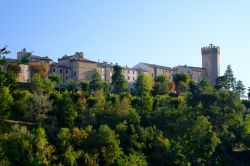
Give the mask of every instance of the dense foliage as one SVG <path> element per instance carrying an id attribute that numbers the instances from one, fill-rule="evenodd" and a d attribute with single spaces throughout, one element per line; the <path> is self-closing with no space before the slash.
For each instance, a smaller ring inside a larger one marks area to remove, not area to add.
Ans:
<path id="1" fill-rule="evenodd" d="M 99 75 L 95 72 L 90 82 L 84 81 L 77 86 L 82 88 L 76 92 L 71 88 L 67 91 L 56 90 L 56 86 L 61 80 L 56 76 L 46 77 L 40 72 L 34 73 L 33 78 L 27 86 L 13 86 L 15 81 L 4 72 L 0 73 L 0 149 L 0 165 L 121 165 L 238 165 L 247 164 L 250 144 L 250 122 L 246 113 L 250 106 L 249 100 L 240 100 L 240 91 L 232 87 L 233 76 L 228 72 L 225 78 L 230 76 L 230 81 L 224 82 L 222 78 L 217 81 L 215 89 L 205 80 L 198 83 L 193 83 L 187 74 L 175 74 L 172 82 L 162 76 L 154 80 L 147 74 L 141 72 L 133 90 L 129 92 L 121 73 L 121 68 L 116 67 L 112 83 L 108 85 L 102 81 Z"/>

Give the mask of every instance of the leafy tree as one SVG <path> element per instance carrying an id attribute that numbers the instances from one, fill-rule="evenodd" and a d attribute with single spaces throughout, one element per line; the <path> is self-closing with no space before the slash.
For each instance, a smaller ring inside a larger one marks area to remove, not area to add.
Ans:
<path id="1" fill-rule="evenodd" d="M 112 130 L 106 125 L 101 125 L 94 135 L 92 136 L 91 136 L 89 144 L 88 145 L 90 154 L 91 153 L 96 153 L 98 156 L 100 165 L 110 165 L 114 163 L 121 155 L 122 153 L 122 149 L 119 147 L 120 143 L 118 137 L 113 130 Z"/>
<path id="2" fill-rule="evenodd" d="M 247 96 L 249 100 L 250 98 L 250 87 L 248 87 L 248 91 Z"/>
<path id="3" fill-rule="evenodd" d="M 65 92 L 61 95 L 57 96 L 54 100 L 53 109 L 51 113 L 56 117 L 58 125 L 60 126 L 67 127 L 73 126 L 78 115 L 76 104 L 74 102 L 71 97 L 71 93 L 67 92 Z"/>
<path id="4" fill-rule="evenodd" d="M 80 84 L 81 88 L 85 95 L 88 95 L 90 90 L 90 85 L 89 81 L 81 81 Z"/>
<path id="5" fill-rule="evenodd" d="M 104 83 L 99 73 L 95 70 L 92 76 L 90 83 L 90 90 L 95 91 L 100 90 L 104 88 Z"/>
<path id="6" fill-rule="evenodd" d="M 4 133 L 0 135 L 0 152 L 4 152 L 0 159 L 0 160 L 4 159 L 3 160 L 7 161 L 11 164 L 16 165 L 50 165 L 53 160 L 55 159 L 53 155 L 54 149 L 48 142 L 46 136 L 44 129 L 40 128 L 34 129 L 32 133 L 25 127 L 21 127 L 17 125 L 14 125 L 9 132 Z"/>
<path id="7" fill-rule="evenodd" d="M 192 145 L 187 147 L 187 151 L 190 152 L 188 155 L 190 162 L 199 165 L 203 165 L 203 164 L 207 165 L 210 163 L 213 156 L 216 150 L 216 147 L 220 144 L 220 140 L 217 135 L 212 129 L 212 126 L 206 117 L 202 116 L 198 116 L 196 120 L 191 128 L 187 134 L 189 145 Z"/>
<path id="8" fill-rule="evenodd" d="M 21 63 L 26 64 L 28 64 L 30 61 L 31 53 L 28 53 L 22 58 Z"/>
<path id="9" fill-rule="evenodd" d="M 32 102 L 32 108 L 30 114 L 30 116 L 32 119 L 33 120 L 39 124 L 43 123 L 44 121 L 47 117 L 47 113 L 52 110 L 52 103 L 49 99 L 49 96 L 45 94 L 43 94 L 35 93 Z"/>
<path id="10" fill-rule="evenodd" d="M 228 89 L 227 77 L 225 76 L 219 76 L 221 77 L 217 77 L 216 81 L 215 86 L 216 89 L 220 89 L 223 88 Z"/>
<path id="11" fill-rule="evenodd" d="M 33 92 L 38 93 L 44 93 L 42 92 L 48 93 L 49 91 L 54 89 L 55 87 L 54 81 L 53 83 L 49 78 L 45 77 L 45 78 L 40 76 L 39 74 L 35 73 L 32 78 L 31 82 L 30 83 L 30 87 Z"/>
<path id="12" fill-rule="evenodd" d="M 4 88 L 0 88 L 0 119 L 4 118 L 10 114 L 10 112 L 8 110 L 10 109 L 11 105 L 13 102 L 13 98 L 8 87 L 2 87 Z"/>
<path id="13" fill-rule="evenodd" d="M 1 66 L 6 63 L 6 59 L 4 55 L 6 55 L 10 53 L 11 52 L 7 50 L 7 46 L 6 46 L 0 49 L 0 66 Z"/>
<path id="14" fill-rule="evenodd" d="M 235 88 L 235 92 L 239 94 L 240 96 L 240 97 L 244 98 L 245 96 L 245 91 L 246 89 L 242 81 L 240 80 L 236 82 Z"/>
<path id="15" fill-rule="evenodd" d="M 50 78 L 48 79 L 56 84 L 58 84 L 62 81 L 62 77 L 58 74 L 52 73 L 54 74 L 50 74 L 48 78 Z"/>
<path id="16" fill-rule="evenodd" d="M 21 69 L 18 63 L 11 63 L 13 64 L 9 64 L 6 69 L 8 72 L 13 72 L 16 76 L 21 70 Z"/>
<path id="17" fill-rule="evenodd" d="M 32 133 L 34 136 L 32 139 L 33 144 L 33 148 L 35 151 L 33 155 L 34 155 L 34 166 L 36 162 L 36 165 L 51 165 L 53 160 L 54 162 L 56 158 L 54 155 L 55 149 L 52 145 L 50 145 L 46 137 L 46 133 L 44 129 L 40 127 L 38 127 L 32 131 Z"/>
<path id="18" fill-rule="evenodd" d="M 186 93 L 189 89 L 190 76 L 186 73 L 180 74 L 181 73 L 177 73 L 173 75 L 173 79 L 176 86 L 176 90 L 179 94 L 182 93 Z"/>
<path id="19" fill-rule="evenodd" d="M 34 97 L 34 95 L 28 91 L 26 90 L 17 90 L 12 93 L 13 99 L 13 104 L 11 108 L 12 119 L 27 121 L 29 121 L 31 117 L 30 114 L 30 110 L 33 110 L 32 102 Z"/>
<path id="20" fill-rule="evenodd" d="M 230 90 L 234 90 L 236 82 L 236 80 L 234 76 L 233 71 L 231 67 L 231 65 L 228 65 L 226 70 L 224 74 L 225 80 L 225 89 Z"/>
<path id="21" fill-rule="evenodd" d="M 66 89 L 71 92 L 74 92 L 72 91 L 76 90 L 77 84 L 75 80 L 71 79 L 67 81 L 66 84 Z"/>
<path id="22" fill-rule="evenodd" d="M 150 92 L 152 91 L 154 82 L 152 77 L 147 73 L 145 73 L 141 72 L 139 75 L 135 84 L 136 92 L 137 90 L 137 95 L 141 96 L 145 93 Z"/>
<path id="23" fill-rule="evenodd" d="M 0 72 L 0 88 L 6 87 L 13 88 L 16 86 L 16 75 L 12 72 Z"/>
<path id="24" fill-rule="evenodd" d="M 112 76 L 112 83 L 111 83 L 113 87 L 113 92 L 116 94 L 120 94 L 124 92 L 127 92 L 128 90 L 128 84 L 124 76 L 122 69 L 123 68 L 117 65 L 116 65 L 113 67 L 114 71 L 114 72 Z"/>
<path id="25" fill-rule="evenodd" d="M 154 91 L 153 92 L 155 96 L 157 94 L 162 95 L 167 94 L 169 90 L 168 83 L 168 78 L 165 76 L 158 76 L 155 81 L 154 87 Z"/>

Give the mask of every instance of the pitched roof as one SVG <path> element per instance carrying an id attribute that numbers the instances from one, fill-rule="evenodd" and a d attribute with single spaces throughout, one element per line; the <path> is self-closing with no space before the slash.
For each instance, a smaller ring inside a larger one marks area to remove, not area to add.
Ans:
<path id="1" fill-rule="evenodd" d="M 172 68 L 170 67 L 164 66 L 153 64 L 146 63 L 142 62 L 142 63 L 151 67 L 159 68 L 163 69 L 172 70 Z"/>

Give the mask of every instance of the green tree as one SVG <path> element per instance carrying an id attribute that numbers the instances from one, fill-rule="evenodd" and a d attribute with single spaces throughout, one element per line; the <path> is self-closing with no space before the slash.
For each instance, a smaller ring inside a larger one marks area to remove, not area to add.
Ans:
<path id="1" fill-rule="evenodd" d="M 235 88 L 235 92 L 239 94 L 240 96 L 240 97 L 244 98 L 245 96 L 245 91 L 246 89 L 242 81 L 240 80 L 236 82 Z"/>
<path id="2" fill-rule="evenodd" d="M 72 91 L 76 90 L 77 86 L 77 82 L 75 80 L 71 79 L 67 81 L 65 87 L 66 85 L 66 89 L 71 92 L 74 92 Z"/>
<path id="3" fill-rule="evenodd" d="M 82 91 L 88 94 L 90 89 L 90 85 L 89 81 L 81 81 L 80 84 Z"/>
<path id="4" fill-rule="evenodd" d="M 117 65 L 116 64 L 113 68 L 114 72 L 112 76 L 112 83 L 111 83 L 113 87 L 113 92 L 116 94 L 120 94 L 124 92 L 127 92 L 128 90 L 128 84 L 124 76 L 122 67 L 121 67 Z"/>
<path id="5" fill-rule="evenodd" d="M 54 74 L 50 74 L 48 78 L 50 78 L 48 79 L 56 84 L 58 84 L 62 81 L 62 77 L 58 74 L 52 73 Z"/>
<path id="6" fill-rule="evenodd" d="M 32 101 L 32 108 L 30 114 L 31 119 L 37 123 L 40 124 L 42 124 L 47 117 L 48 112 L 52 110 L 52 101 L 49 100 L 49 96 L 45 94 L 39 93 L 35 93 L 33 98 Z"/>
<path id="7" fill-rule="evenodd" d="M 190 78 L 189 74 L 185 73 L 177 73 L 173 75 L 173 79 L 176 86 L 176 90 L 179 94 L 184 93 L 186 93 L 189 89 Z"/>
<path id="8" fill-rule="evenodd" d="M 29 121 L 31 117 L 30 114 L 30 110 L 33 110 L 33 106 L 32 104 L 34 96 L 32 93 L 27 90 L 15 90 L 12 94 L 14 100 L 13 104 L 11 108 L 12 119 L 17 120 Z"/>
<path id="9" fill-rule="evenodd" d="M 35 73 L 32 78 L 31 82 L 30 83 L 30 89 L 35 93 L 47 93 L 55 88 L 55 83 L 50 80 L 49 78 L 40 76 L 39 74 Z"/>
<path id="10" fill-rule="evenodd" d="M 118 135 L 106 125 L 101 125 L 94 135 L 91 138 L 90 136 L 90 141 L 88 145 L 89 151 L 90 153 L 94 153 L 98 154 L 99 162 L 100 165 L 110 165 L 114 163 L 121 155 L 122 154 L 122 150 L 119 145 L 120 145 L 120 142 L 118 138 Z"/>
<path id="11" fill-rule="evenodd" d="M 66 92 L 63 93 L 57 96 L 55 96 L 54 100 L 53 109 L 51 113 L 52 115 L 56 117 L 57 122 L 59 126 L 68 127 L 70 127 L 74 125 L 75 121 L 78 116 L 78 113 L 76 105 L 72 99 L 72 93 Z"/>
<path id="12" fill-rule="evenodd" d="M 11 88 L 11 89 L 16 87 L 16 75 L 12 72 L 0 72 L 0 88 L 7 87 Z"/>
<path id="13" fill-rule="evenodd" d="M 100 74 L 99 74 L 97 70 L 95 70 L 92 76 L 90 83 L 90 90 L 96 92 L 94 91 L 100 90 L 104 88 L 104 83 L 102 79 Z"/>
<path id="14" fill-rule="evenodd" d="M 8 73 L 9 72 L 13 72 L 16 76 L 21 70 L 21 69 L 18 63 L 11 63 L 13 64 L 9 64 L 6 69 Z"/>
<path id="15" fill-rule="evenodd" d="M 227 82 L 227 77 L 225 76 L 219 76 L 221 77 L 217 77 L 216 82 L 214 87 L 217 89 L 219 89 L 223 88 L 228 89 L 227 85 L 228 87 Z"/>
<path id="16" fill-rule="evenodd" d="M 248 87 L 248 91 L 247 96 L 249 100 L 250 98 L 250 87 Z"/>
<path id="17" fill-rule="evenodd" d="M 228 65 L 226 70 L 224 74 L 225 80 L 225 89 L 230 90 L 234 90 L 236 82 L 236 80 L 234 76 L 233 71 L 231 67 L 231 65 Z"/>
<path id="18" fill-rule="evenodd" d="M 54 147 L 49 144 L 46 137 L 45 130 L 42 128 L 38 128 L 34 129 L 31 133 L 26 127 L 17 126 L 19 125 L 13 125 L 15 126 L 11 126 L 10 131 L 1 134 L 0 137 L 0 152 L 3 152 L 0 159 L 1 160 L 3 159 L 8 161 L 12 165 L 51 165 L 51 163 L 55 158 L 53 153 L 54 151 Z"/>
<path id="19" fill-rule="evenodd" d="M 158 76 L 155 81 L 154 90 L 153 92 L 155 96 L 156 95 L 158 94 L 161 95 L 167 94 L 169 90 L 168 83 L 168 78 L 165 76 Z"/>
<path id="20" fill-rule="evenodd" d="M 0 119 L 5 118 L 7 116 L 9 116 L 10 112 L 9 110 L 13 102 L 13 98 L 8 87 L 2 87 L 4 88 L 0 88 Z"/>
<path id="21" fill-rule="evenodd" d="M 138 96 L 142 96 L 143 94 L 148 92 L 150 93 L 152 91 L 154 83 L 153 78 L 149 75 L 151 74 L 141 72 L 139 75 L 135 84 L 135 86 L 137 93 Z"/>
<path id="22" fill-rule="evenodd" d="M 4 55 L 6 55 L 10 53 L 11 52 L 7 50 L 7 46 L 6 46 L 0 49 L 0 66 L 1 66 L 6 63 L 6 59 Z"/>

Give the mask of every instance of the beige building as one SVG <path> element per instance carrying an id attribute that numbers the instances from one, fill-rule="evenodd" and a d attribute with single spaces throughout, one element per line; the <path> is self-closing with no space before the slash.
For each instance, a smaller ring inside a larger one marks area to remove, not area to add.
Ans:
<path id="1" fill-rule="evenodd" d="M 90 80 L 92 75 L 95 70 L 97 70 L 97 62 L 91 61 L 87 59 L 84 58 L 84 54 L 81 52 L 77 52 L 73 55 L 69 56 L 66 55 L 61 58 L 58 59 L 58 63 L 56 64 L 51 64 L 50 67 L 50 74 L 54 74 L 53 73 L 61 75 L 64 83 L 71 79 L 78 82 L 82 80 Z"/>
<path id="2" fill-rule="evenodd" d="M 97 66 L 97 70 L 100 74 L 102 78 L 105 82 L 110 83 L 112 82 L 113 68 L 113 64 L 111 63 L 109 64 L 108 62 L 104 62 L 100 63 L 98 61 Z"/>
<path id="3" fill-rule="evenodd" d="M 180 66 L 174 67 L 174 73 L 185 73 L 189 74 L 191 79 L 195 82 L 199 82 L 205 78 L 206 69 L 197 67 L 188 66 L 184 65 L 185 66 Z"/>
<path id="4" fill-rule="evenodd" d="M 150 75 L 154 78 L 152 79 L 156 79 L 159 76 L 165 76 L 170 80 L 172 79 L 173 71 L 173 69 L 169 67 L 163 66 L 153 64 L 143 63 L 141 62 L 134 66 L 137 70 L 147 71 L 146 72 L 150 73 Z"/>
<path id="5" fill-rule="evenodd" d="M 52 64 L 53 62 L 54 61 L 46 56 L 42 57 L 42 56 L 33 55 L 33 53 L 31 52 L 27 52 L 25 48 L 21 50 L 22 51 L 17 52 L 17 61 L 22 62 L 24 58 L 28 58 L 26 59 L 30 62 L 28 63 L 34 62 L 45 63 Z"/>

